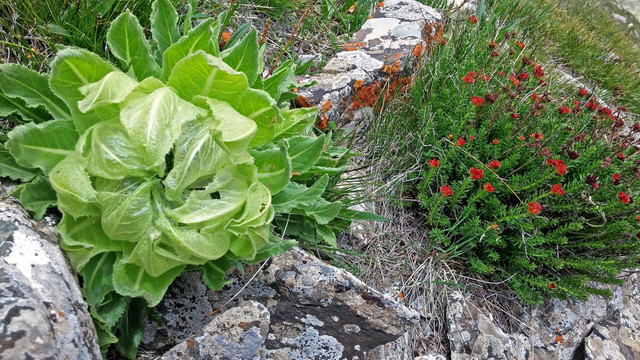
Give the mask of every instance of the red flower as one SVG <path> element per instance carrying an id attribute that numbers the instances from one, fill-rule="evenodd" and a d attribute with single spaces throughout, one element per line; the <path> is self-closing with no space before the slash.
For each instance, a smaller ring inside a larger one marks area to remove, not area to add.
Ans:
<path id="1" fill-rule="evenodd" d="M 554 282 L 549 282 L 548 285 L 547 285 L 550 290 L 554 290 L 558 287 L 557 286 Z"/>
<path id="2" fill-rule="evenodd" d="M 501 163 L 496 160 L 493 160 L 489 165 L 488 164 L 489 168 L 493 169 L 497 169 L 501 167 Z"/>
<path id="3" fill-rule="evenodd" d="M 505 76 L 505 72 L 501 70 L 497 73 L 501 76 Z"/>
<path id="4" fill-rule="evenodd" d="M 640 216 L 636 216 L 635 219 L 639 224 L 640 222 Z"/>
<path id="5" fill-rule="evenodd" d="M 499 141 L 498 139 L 493 139 L 492 143 L 494 144 L 492 145 L 498 145 Z"/>
<path id="6" fill-rule="evenodd" d="M 439 160 L 436 158 L 434 158 L 428 162 L 431 167 L 438 167 L 439 165 Z"/>
<path id="7" fill-rule="evenodd" d="M 483 170 L 475 167 L 473 167 L 473 168 L 469 170 L 472 180 L 475 180 L 482 179 L 483 175 Z"/>
<path id="8" fill-rule="evenodd" d="M 532 93 L 532 95 L 531 96 L 534 101 L 534 102 L 538 103 L 539 102 L 539 98 L 537 94 L 536 93 Z"/>
<path id="9" fill-rule="evenodd" d="M 512 83 L 514 86 L 518 86 L 520 83 L 520 82 L 512 73 L 509 78 Z"/>
<path id="10" fill-rule="evenodd" d="M 487 101 L 490 103 L 494 103 L 496 102 L 498 97 L 497 94 L 498 93 L 487 93 L 484 97 L 486 101 Z"/>
<path id="11" fill-rule="evenodd" d="M 619 192 L 618 197 L 621 202 L 625 204 L 631 202 L 631 198 L 630 195 L 623 192 Z"/>
<path id="12" fill-rule="evenodd" d="M 617 157 L 620 161 L 624 161 L 625 159 L 625 155 L 623 153 L 619 153 L 617 156 Z"/>
<path id="13" fill-rule="evenodd" d="M 586 177 L 585 182 L 586 183 L 596 189 L 600 188 L 599 187 L 599 185 L 597 183 L 597 178 L 595 175 L 591 175 Z"/>
<path id="14" fill-rule="evenodd" d="M 525 139 L 526 138 L 522 135 L 521 134 L 518 138 L 519 141 L 524 141 Z"/>
<path id="15" fill-rule="evenodd" d="M 512 119 L 516 119 L 520 116 L 516 113 L 512 113 L 511 116 Z"/>
<path id="16" fill-rule="evenodd" d="M 525 44 L 519 41 L 517 41 L 515 42 L 518 47 L 520 47 L 520 49 L 524 49 L 525 45 Z"/>
<path id="17" fill-rule="evenodd" d="M 535 77 L 540 78 L 542 78 L 544 76 L 544 72 L 541 66 L 536 66 L 534 69 L 533 73 Z"/>
<path id="18" fill-rule="evenodd" d="M 466 141 L 461 137 L 457 140 L 456 145 L 457 146 L 461 147 L 464 146 L 466 143 Z"/>
<path id="19" fill-rule="evenodd" d="M 474 14 L 468 17 L 467 16 L 467 20 L 469 21 L 469 23 L 473 24 L 477 24 L 478 20 L 477 16 Z"/>
<path id="20" fill-rule="evenodd" d="M 473 83 L 473 81 L 474 81 L 472 77 L 468 75 L 466 75 L 462 77 L 462 80 L 466 83 Z"/>
<path id="21" fill-rule="evenodd" d="M 473 105 L 478 106 L 482 106 L 485 100 L 483 97 L 480 97 L 472 96 L 471 101 Z"/>
<path id="22" fill-rule="evenodd" d="M 445 185 L 440 188 L 440 191 L 444 197 L 452 196 L 453 192 L 450 186 L 447 186 Z"/>
<path id="23" fill-rule="evenodd" d="M 618 173 L 616 173 L 612 175 L 613 183 L 615 185 L 619 185 L 620 183 L 620 174 Z"/>
<path id="24" fill-rule="evenodd" d="M 494 50 L 490 52 L 490 56 L 493 57 L 497 57 L 499 54 L 500 53 L 496 50 Z"/>
<path id="25" fill-rule="evenodd" d="M 489 193 L 493 192 L 496 189 L 489 183 L 486 184 L 482 187 Z"/>
<path id="26" fill-rule="evenodd" d="M 585 89 L 581 87 L 580 89 L 579 87 L 578 94 L 579 96 L 584 97 L 588 96 L 588 91 Z"/>
<path id="27" fill-rule="evenodd" d="M 528 73 L 524 72 L 522 72 L 518 74 L 518 79 L 522 81 L 524 81 L 528 79 L 529 77 Z"/>
<path id="28" fill-rule="evenodd" d="M 531 137 L 538 141 L 542 140 L 544 137 L 540 132 L 536 132 L 532 134 Z"/>
<path id="29" fill-rule="evenodd" d="M 535 215 L 539 214 L 541 212 L 542 208 L 537 202 L 532 202 L 528 203 L 528 212 Z"/>
<path id="30" fill-rule="evenodd" d="M 496 42 L 492 40 L 489 44 L 489 48 L 494 49 L 496 46 L 497 48 L 497 43 L 494 43 Z"/>
<path id="31" fill-rule="evenodd" d="M 469 137 L 469 141 L 470 139 L 471 141 L 475 139 L 475 137 L 476 136 L 472 135 Z"/>
<path id="32" fill-rule="evenodd" d="M 558 194 L 556 195 L 561 195 L 565 194 L 564 190 L 562 189 L 561 184 L 556 184 L 552 186 L 551 193 Z"/>
<path id="33" fill-rule="evenodd" d="M 598 109 L 598 104 L 594 101 L 589 100 L 585 105 L 586 108 L 590 110 L 595 111 Z"/>
<path id="34" fill-rule="evenodd" d="M 567 167 L 564 163 L 563 160 L 555 159 L 548 159 L 546 163 L 550 166 L 554 166 L 558 174 L 562 175 L 566 173 Z"/>
<path id="35" fill-rule="evenodd" d="M 560 114 L 567 114 L 571 112 L 571 109 L 565 105 L 562 105 L 564 106 L 558 108 L 559 115 Z"/>
<path id="36" fill-rule="evenodd" d="M 472 70 L 470 71 L 469 71 L 467 75 L 471 77 L 475 77 L 476 76 L 476 72 Z"/>
<path id="37" fill-rule="evenodd" d="M 490 81 L 490 77 L 488 75 L 484 74 L 479 77 L 479 78 L 487 82 Z"/>

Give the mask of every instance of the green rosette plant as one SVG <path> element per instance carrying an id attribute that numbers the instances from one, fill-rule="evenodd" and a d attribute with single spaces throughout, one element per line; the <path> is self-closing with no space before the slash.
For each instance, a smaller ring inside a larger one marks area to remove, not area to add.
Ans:
<path id="1" fill-rule="evenodd" d="M 15 64 L 0 64 L 0 116 L 14 116 L 28 122 L 11 130 L 0 157 L 0 174 L 23 182 L 13 193 L 39 219 L 49 206 L 57 206 L 63 217 L 58 227 L 61 245 L 75 270 L 82 276 L 83 291 L 97 327 L 102 348 L 117 342 L 118 351 L 133 359 L 142 335 L 142 324 L 147 308 L 158 304 L 172 281 L 185 269 L 200 270 L 207 285 L 216 290 L 226 284 L 225 271 L 242 263 L 255 263 L 291 248 L 296 242 L 274 236 L 274 218 L 282 235 L 313 237 L 335 247 L 336 238 L 330 224 L 342 211 L 342 203 L 323 198 L 330 178 L 344 171 L 348 150 L 332 146 L 330 135 L 313 136 L 310 131 L 316 118 L 316 108 L 288 109 L 294 72 L 293 61 L 287 61 L 267 78 L 262 78 L 263 67 L 255 30 L 244 26 L 220 49 L 219 44 L 220 30 L 228 19 L 228 14 L 205 20 L 191 30 L 190 13 L 183 24 L 183 36 L 178 26 L 178 15 L 168 0 L 157 0 L 153 5 L 151 24 L 152 42 L 147 41 L 136 17 L 126 12 L 113 21 L 107 35 L 109 50 L 120 61 L 117 66 L 86 50 L 70 47 L 60 50 L 51 65 L 51 73 L 42 75 Z"/>

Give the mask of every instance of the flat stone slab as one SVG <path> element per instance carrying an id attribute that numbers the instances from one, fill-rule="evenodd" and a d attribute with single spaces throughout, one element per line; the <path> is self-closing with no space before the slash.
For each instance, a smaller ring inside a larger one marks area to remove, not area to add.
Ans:
<path id="1" fill-rule="evenodd" d="M 185 274 L 178 278 L 171 287 L 164 299 L 156 309 L 164 325 L 160 327 L 149 321 L 143 341 L 143 348 L 159 350 L 183 341 L 182 349 L 203 335 L 199 329 L 210 329 L 209 322 L 222 315 L 205 318 L 207 314 L 227 302 L 234 295 L 239 294 L 226 308 L 246 307 L 251 300 L 268 310 L 268 332 L 260 349 L 258 358 L 291 359 L 363 359 L 366 352 L 397 339 L 419 321 L 419 315 L 414 311 L 377 292 L 349 273 L 325 263 L 297 247 L 288 252 L 272 258 L 243 291 L 239 289 L 257 269 L 253 268 L 247 269 L 246 275 L 221 291 L 213 292 L 204 288 L 198 274 Z"/>

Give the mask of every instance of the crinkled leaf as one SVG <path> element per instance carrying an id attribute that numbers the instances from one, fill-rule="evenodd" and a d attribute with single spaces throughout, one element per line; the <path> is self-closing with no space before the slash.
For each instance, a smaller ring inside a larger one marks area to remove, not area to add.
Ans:
<path id="1" fill-rule="evenodd" d="M 294 72 L 293 59 L 290 59 L 285 62 L 273 72 L 271 76 L 263 80 L 263 90 L 270 94 L 271 97 L 278 101 L 280 100 L 280 95 L 288 90 L 293 81 L 294 77 Z"/>
<path id="2" fill-rule="evenodd" d="M 191 101 L 193 97 L 198 95 L 227 102 L 235 102 L 249 87 L 246 76 L 242 73 L 234 70 L 220 59 L 210 55 L 202 51 L 197 51 L 176 63 L 166 84 L 173 87 L 180 96 L 185 99 Z"/>
<path id="3" fill-rule="evenodd" d="M 204 223 L 213 228 L 226 224 L 237 213 L 241 211 L 246 200 L 248 185 L 246 170 L 244 175 L 242 170 L 236 170 L 233 166 L 229 166 L 218 171 L 210 184 L 203 190 L 192 191 L 183 205 L 177 208 L 166 211 L 170 217 L 179 222 L 185 224 L 191 224 Z"/>
<path id="4" fill-rule="evenodd" d="M 247 198 L 243 213 L 238 217 L 233 219 L 225 229 L 237 235 L 238 235 L 245 231 L 246 228 L 252 226 L 252 227 L 259 226 L 270 223 L 274 213 L 271 204 L 271 194 L 266 186 L 259 182 L 251 184 L 247 192 Z"/>
<path id="5" fill-rule="evenodd" d="M 144 323 L 147 315 L 148 309 L 146 301 L 138 298 L 130 299 L 130 301 L 126 311 L 117 324 L 119 338 L 116 347 L 119 352 L 129 359 L 136 359 L 137 352 L 144 333 L 145 326 Z"/>
<path id="6" fill-rule="evenodd" d="M 111 252 L 105 252 L 95 256 L 89 260 L 79 273 L 83 279 L 83 295 L 89 306 L 100 306 L 108 293 L 114 290 L 112 280 L 113 265 L 116 259 L 115 253 Z"/>
<path id="7" fill-rule="evenodd" d="M 124 12 L 117 17 L 111 24 L 107 33 L 107 43 L 111 52 L 119 59 L 121 60 L 124 68 L 129 70 L 135 78 L 139 81 L 151 76 L 155 77 L 159 77 L 160 73 L 160 68 L 152 56 L 149 49 L 149 45 L 144 35 L 143 30 L 138 21 L 137 17 L 129 12 Z"/>
<path id="8" fill-rule="evenodd" d="M 212 115 L 216 124 L 216 129 L 221 135 L 215 137 L 228 151 L 231 160 L 235 163 L 242 163 L 251 161 L 251 157 L 249 153 L 249 145 L 256 133 L 257 127 L 255 122 L 243 116 L 227 103 L 214 99 L 205 99 L 212 112 Z"/>
<path id="9" fill-rule="evenodd" d="M 248 34 L 230 48 L 226 48 L 220 55 L 221 58 L 235 70 L 244 73 L 247 77 L 249 83 L 251 84 L 255 81 L 257 77 L 262 71 L 262 59 L 258 50 L 257 37 L 255 28 L 252 28 L 248 33 Z"/>
<path id="10" fill-rule="evenodd" d="M 272 194 L 276 194 L 286 187 L 291 176 L 291 160 L 289 157 L 286 144 L 282 141 L 278 146 L 271 144 L 268 148 L 255 149 L 251 151 L 258 174 L 258 180 L 268 188 Z"/>
<path id="11" fill-rule="evenodd" d="M 119 71 L 115 71 L 108 74 L 98 82 L 85 85 L 79 88 L 80 92 L 86 97 L 78 102 L 78 109 L 84 113 L 94 109 L 122 102 L 127 96 L 139 83 L 127 75 Z"/>
<path id="12" fill-rule="evenodd" d="M 33 181 L 21 185 L 12 192 L 12 196 L 18 197 L 20 204 L 32 214 L 34 219 L 38 221 L 42 219 L 47 209 L 56 205 L 56 192 L 51 187 L 46 177 L 38 175 Z"/>
<path id="13" fill-rule="evenodd" d="M 162 166 L 154 167 L 154 164 L 150 163 L 149 158 L 143 156 L 138 149 L 137 145 L 131 139 L 118 119 L 100 123 L 88 130 L 81 138 L 78 145 L 78 149 L 87 160 L 87 172 L 93 176 L 97 176 L 109 179 L 121 179 L 130 176 L 138 176 L 143 177 L 161 173 L 164 170 Z"/>
<path id="14" fill-rule="evenodd" d="M 153 209 L 151 205 L 151 188 L 159 183 L 159 179 L 151 178 L 146 180 L 134 179 L 126 179 L 123 181 L 111 181 L 118 184 L 117 188 L 98 192 L 97 197 L 99 201 L 102 212 L 101 219 L 103 229 L 106 235 L 112 239 L 125 241 L 136 242 L 147 234 L 152 224 L 153 218 Z"/>
<path id="15" fill-rule="evenodd" d="M 122 263 L 134 264 L 142 268 L 147 275 L 153 277 L 158 277 L 176 267 L 184 265 L 182 261 L 170 257 L 164 256 L 155 251 L 154 250 L 164 236 L 158 228 L 152 228 L 149 232 L 149 234 L 139 239 L 134 248 L 131 252 L 123 254 Z"/>
<path id="16" fill-rule="evenodd" d="M 91 216 L 80 217 L 76 219 L 70 216 L 65 214 L 57 228 L 61 236 L 60 245 L 65 251 L 73 268 L 78 272 L 82 272 L 87 263 L 98 254 L 106 252 L 118 252 L 133 248 L 132 244 L 113 240 L 108 238 L 104 233 L 101 224 L 99 216 Z"/>
<path id="17" fill-rule="evenodd" d="M 150 20 L 151 24 L 151 31 L 153 40 L 156 44 L 160 61 L 162 59 L 162 55 L 165 51 L 168 48 L 180 38 L 180 33 L 177 25 L 178 19 L 178 15 L 175 9 L 169 0 L 157 0 L 152 3 L 152 8 Z"/>
<path id="18" fill-rule="evenodd" d="M 251 147 L 254 148 L 269 142 L 274 139 L 277 127 L 283 120 L 282 116 L 275 100 L 265 91 L 254 89 L 248 89 L 241 98 L 237 99 L 237 103 L 232 103 L 233 107 L 241 114 L 255 121 L 257 128 L 257 132 L 251 142 Z"/>
<path id="19" fill-rule="evenodd" d="M 33 121 L 37 123 L 40 123 L 51 119 L 51 115 L 41 106 L 36 108 L 30 108 L 26 105 L 25 101 L 20 98 L 10 98 L 6 96 L 0 91 L 0 117 L 4 117 L 7 118 L 17 125 L 21 124 L 28 121 Z M 15 114 L 19 115 L 22 121 L 17 121 L 8 117 Z"/>
<path id="20" fill-rule="evenodd" d="M 202 272 L 203 276 L 203 280 L 208 287 L 215 291 L 220 289 L 233 281 L 228 280 L 224 280 L 225 273 L 231 268 L 238 266 L 236 261 L 231 260 L 227 256 L 216 260 L 209 261 L 202 265 L 197 268 Z"/>
<path id="21" fill-rule="evenodd" d="M 276 134 L 275 139 L 289 138 L 293 136 L 306 133 L 315 122 L 317 115 L 317 108 L 300 108 L 296 109 L 285 109 L 281 111 L 284 121 L 276 125 L 275 134 Z"/>
<path id="22" fill-rule="evenodd" d="M 179 136 L 181 127 L 184 122 L 194 119 L 205 111 L 181 99 L 168 86 L 156 90 L 150 94 L 143 96 L 133 96 L 123 101 L 120 119 L 130 138 L 137 146 L 141 155 L 148 159 L 151 164 L 158 164 L 163 161 L 165 156 L 169 151 Z"/>
<path id="23" fill-rule="evenodd" d="M 96 193 L 92 186 L 89 176 L 85 170 L 86 161 L 77 153 L 73 153 L 58 163 L 49 176 L 50 183 L 57 193 L 58 207 L 64 212 L 76 218 L 89 215 L 100 215 Z"/>
<path id="24" fill-rule="evenodd" d="M 293 210 L 292 212 L 306 215 L 314 218 L 318 224 L 324 225 L 327 224 L 337 216 L 340 211 L 342 205 L 340 201 L 333 202 L 329 202 L 323 198 L 319 198 L 309 204 L 306 204 L 302 207 Z"/>
<path id="25" fill-rule="evenodd" d="M 118 69 L 113 66 L 102 59 L 97 55 L 87 50 L 69 47 L 58 52 L 54 60 L 51 65 L 51 72 L 49 80 L 49 85 L 54 94 L 61 98 L 70 110 L 74 122 L 79 133 L 81 133 L 102 119 L 99 114 L 99 110 L 94 110 L 87 113 L 80 112 L 77 103 L 85 97 L 79 90 L 82 86 L 97 82 L 109 73 Z"/>
<path id="26" fill-rule="evenodd" d="M 182 59 L 191 54 L 201 50 L 208 54 L 216 56 L 219 51 L 218 44 L 214 42 L 217 38 L 218 32 L 217 26 L 213 26 L 213 19 L 208 19 L 199 24 L 199 25 L 168 48 L 166 50 L 163 55 L 162 72 L 161 80 L 165 81 L 168 79 L 175 65 Z"/>
<path id="27" fill-rule="evenodd" d="M 207 177 L 211 178 L 219 168 L 226 166 L 229 162 L 229 154 L 222 149 L 210 134 L 213 124 L 210 118 L 201 118 L 184 124 L 182 133 L 176 143 L 174 154 L 173 167 L 163 182 L 168 196 L 171 198 L 176 198 L 180 196 L 187 187 L 196 182 Z"/>
<path id="28" fill-rule="evenodd" d="M 310 187 L 292 182 L 287 185 L 283 190 L 273 196 L 272 203 L 276 211 L 280 213 L 285 213 L 290 212 L 293 208 L 298 206 L 303 207 L 319 198 L 323 193 L 328 183 L 328 175 L 323 175 Z"/>
<path id="29" fill-rule="evenodd" d="M 196 228 L 183 227 L 179 227 L 172 224 L 164 217 L 159 217 L 156 222 L 157 228 L 161 230 L 166 236 L 167 243 L 159 243 L 155 248 L 156 252 L 183 262 L 191 264 L 203 264 L 207 261 L 217 259 L 223 256 L 228 250 L 231 235 L 226 231 L 221 229 L 199 232 Z"/>
<path id="30" fill-rule="evenodd" d="M 323 135 L 315 138 L 307 136 L 296 136 L 289 139 L 288 140 L 289 147 L 288 152 L 291 159 L 292 170 L 300 174 L 304 173 L 310 169 L 319 159 L 323 151 L 325 143 L 325 139 Z"/>
<path id="31" fill-rule="evenodd" d="M 9 140 L 6 142 L 5 146 L 19 165 L 29 168 L 40 168 L 45 174 L 49 174 L 56 165 L 59 162 L 72 152 L 78 139 L 78 135 L 72 120 L 54 120 L 39 124 L 28 123 L 17 127 L 8 133 Z"/>
<path id="32" fill-rule="evenodd" d="M 0 90 L 6 97 L 13 98 L 19 98 L 25 101 L 26 106 L 33 108 L 43 106 L 52 115 L 54 119 L 70 119 L 70 113 L 68 109 L 56 95 L 50 90 L 47 77 L 34 71 L 29 69 L 22 65 L 14 64 L 0 64 Z"/>
<path id="33" fill-rule="evenodd" d="M 133 297 L 141 297 L 148 301 L 150 307 L 154 307 L 161 301 L 169 286 L 173 281 L 184 269 L 184 265 L 175 267 L 156 277 L 151 276 L 141 267 L 132 263 L 124 263 L 119 255 L 114 267 L 113 278 L 114 287 L 117 292 L 123 295 Z"/>
<path id="34" fill-rule="evenodd" d="M 31 168 L 27 168 L 20 165 L 16 162 L 14 158 L 6 149 L 0 148 L 0 177 L 8 177 L 14 180 L 24 182 L 28 182 L 41 172 L 40 170 Z"/>
<path id="35" fill-rule="evenodd" d="M 258 252 L 256 251 L 268 243 L 271 227 L 268 225 L 264 225 L 259 227 L 248 227 L 244 235 L 232 236 L 229 249 L 235 256 L 243 260 L 253 260 Z"/>

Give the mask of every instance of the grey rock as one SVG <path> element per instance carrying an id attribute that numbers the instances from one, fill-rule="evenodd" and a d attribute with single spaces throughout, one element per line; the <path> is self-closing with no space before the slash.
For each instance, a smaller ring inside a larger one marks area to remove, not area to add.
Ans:
<path id="1" fill-rule="evenodd" d="M 585 359 L 590 360 L 636 360 L 640 358 L 640 284 L 638 281 L 638 274 L 631 275 L 631 277 L 622 291 L 622 308 L 618 311 L 614 312 L 609 318 L 602 320 L 596 324 L 590 334 L 585 340 Z"/>
<path id="2" fill-rule="evenodd" d="M 194 360 L 217 359 L 221 360 L 228 359 L 261 359 L 259 352 L 265 340 L 268 331 L 270 320 L 269 312 L 262 304 L 252 301 L 248 301 L 228 310 L 216 317 L 195 336 L 177 345 L 162 356 L 159 360 L 171 360 L 175 359 Z"/>
<path id="3" fill-rule="evenodd" d="M 415 359 L 413 360 L 446 360 L 446 358 L 442 355 L 436 354 L 438 355 L 431 354 L 429 355 L 425 355 L 413 358 Z"/>
<path id="4" fill-rule="evenodd" d="M 627 22 L 627 18 L 619 14 L 615 13 L 612 14 L 612 15 L 615 20 L 622 24 L 626 24 Z"/>
<path id="5" fill-rule="evenodd" d="M 394 341 L 420 320 L 418 314 L 386 296 L 375 291 L 347 272 L 327 264 L 298 248 L 294 248 L 288 252 L 272 258 L 266 267 L 257 273 L 250 285 L 240 291 L 241 284 L 246 284 L 251 275 L 257 271 L 257 267 L 247 268 L 246 276 L 241 277 L 221 291 L 200 293 L 201 281 L 196 275 L 182 275 L 174 283 L 158 308 L 160 319 L 170 318 L 176 323 L 190 323 L 189 319 L 175 320 L 184 308 L 196 321 L 208 321 L 203 319 L 208 312 L 225 304 L 233 295 L 237 297 L 227 305 L 232 307 L 241 306 L 252 300 L 261 303 L 269 312 L 269 331 L 260 350 L 260 358 L 271 359 L 363 359 L 366 353 L 381 345 Z M 163 349 L 173 338 L 174 342 L 197 340 L 197 333 L 187 334 L 185 327 L 179 328 L 168 327 L 160 329 L 150 322 L 143 340 L 146 349 Z M 213 317 L 214 321 L 221 315 Z"/>
<path id="6" fill-rule="evenodd" d="M 0 318 L 0 359 L 100 359 L 101 355 L 94 327 L 86 304 L 70 268 L 57 243 L 57 234 L 50 221 L 34 223 L 20 206 L 8 198 L 0 197 Z"/>

